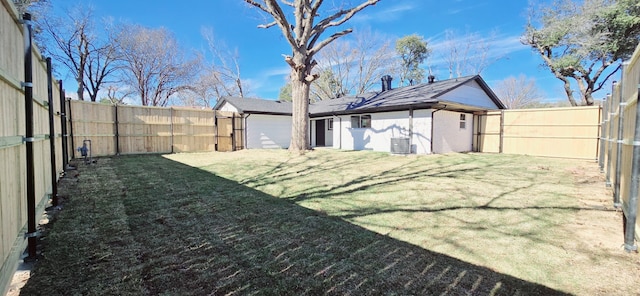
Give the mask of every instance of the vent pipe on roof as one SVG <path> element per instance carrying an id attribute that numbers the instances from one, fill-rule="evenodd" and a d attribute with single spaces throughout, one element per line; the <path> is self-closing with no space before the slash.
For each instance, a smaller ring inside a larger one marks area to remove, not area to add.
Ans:
<path id="1" fill-rule="evenodd" d="M 428 78 L 428 83 L 430 84 L 435 82 L 435 76 L 433 75 L 429 75 Z"/>
<path id="2" fill-rule="evenodd" d="M 381 78 L 382 82 L 382 92 L 387 91 L 392 89 L 391 87 L 392 77 L 389 75 L 385 75 Z"/>

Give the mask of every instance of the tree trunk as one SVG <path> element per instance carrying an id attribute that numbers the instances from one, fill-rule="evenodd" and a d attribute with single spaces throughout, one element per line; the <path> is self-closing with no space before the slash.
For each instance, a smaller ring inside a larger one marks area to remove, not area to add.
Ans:
<path id="1" fill-rule="evenodd" d="M 310 149 L 309 140 L 309 100 L 310 84 L 305 80 L 306 74 L 304 69 L 292 69 L 291 75 L 292 97 L 292 133 L 291 142 L 289 147 L 289 151 L 301 154 Z"/>

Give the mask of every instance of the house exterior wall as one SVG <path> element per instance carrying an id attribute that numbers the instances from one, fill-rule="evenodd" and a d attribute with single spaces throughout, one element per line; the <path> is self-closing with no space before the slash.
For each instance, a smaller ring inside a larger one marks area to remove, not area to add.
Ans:
<path id="1" fill-rule="evenodd" d="M 333 147 L 338 149 L 353 150 L 371 150 L 385 152 L 391 152 L 391 138 L 404 138 L 409 137 L 409 133 L 410 111 L 396 111 L 398 112 L 370 113 L 364 113 L 360 115 L 371 115 L 371 128 L 355 128 L 351 126 L 351 115 L 339 116 L 334 120 Z M 412 153 L 427 154 L 431 153 L 430 145 L 431 137 L 431 110 L 415 110 L 413 113 L 413 124 Z"/>
<path id="2" fill-rule="evenodd" d="M 291 116 L 251 114 L 252 115 L 245 115 L 246 125 L 245 124 L 246 132 L 247 149 L 271 149 L 288 148 L 291 140 L 291 132 L 292 120 Z"/>
<path id="3" fill-rule="evenodd" d="M 494 109 L 500 109 L 496 105 L 476 81 L 470 81 L 465 84 L 437 98 L 442 101 L 446 101 L 459 103 L 467 105 L 486 108 L 491 110 Z"/>
<path id="4" fill-rule="evenodd" d="M 310 121 L 310 127 L 311 131 L 310 136 L 310 143 L 312 147 L 317 147 L 316 136 L 317 131 L 316 128 L 316 120 L 324 120 L 325 145 L 322 147 L 333 147 L 334 137 L 333 129 L 336 127 L 330 129 L 329 124 L 329 119 L 336 120 L 332 117 L 327 117 L 325 118 L 315 118 Z M 335 120 L 334 123 L 335 125 Z"/>
<path id="5" fill-rule="evenodd" d="M 232 105 L 227 102 L 226 102 L 218 109 L 221 111 L 226 111 L 231 112 L 238 113 L 238 109 Z"/>
<path id="6" fill-rule="evenodd" d="M 439 154 L 453 152 L 465 152 L 472 151 L 473 129 L 473 114 L 441 110 L 433 113 L 433 119 L 434 123 L 433 130 L 433 153 Z M 460 115 L 465 114 L 465 128 L 460 127 L 461 120 Z"/>

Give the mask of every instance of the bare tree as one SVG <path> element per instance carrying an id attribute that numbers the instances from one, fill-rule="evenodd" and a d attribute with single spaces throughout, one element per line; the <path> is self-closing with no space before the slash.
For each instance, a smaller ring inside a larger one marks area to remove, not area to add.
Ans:
<path id="1" fill-rule="evenodd" d="M 442 56 L 448 68 L 449 74 L 449 78 L 459 77 L 467 75 L 476 75 L 480 74 L 490 65 L 501 57 L 493 59 L 489 56 L 490 46 L 487 39 L 475 33 L 468 33 L 463 36 L 459 36 L 454 30 L 447 30 L 445 33 L 445 40 L 443 43 L 443 51 Z"/>
<path id="2" fill-rule="evenodd" d="M 504 104 L 508 109 L 516 109 L 531 108 L 539 106 L 543 96 L 534 79 L 528 78 L 524 75 L 521 75 L 516 78 L 516 77 L 511 76 L 499 82 L 494 88 L 497 96 Z"/>
<path id="3" fill-rule="evenodd" d="M 123 81 L 131 87 L 136 90 L 143 106 L 166 106 L 172 95 L 188 89 L 192 79 L 197 73 L 200 58 L 187 59 L 174 36 L 164 28 L 154 29 L 144 27 L 137 25 L 122 25 L 117 34 L 117 49 L 123 61 Z"/>
<path id="4" fill-rule="evenodd" d="M 313 82 L 311 92 L 313 94 L 322 94 L 315 99 L 329 99 L 349 94 L 360 94 L 372 89 L 382 76 L 397 71 L 397 60 L 390 40 L 386 40 L 381 36 L 368 31 L 360 33 L 354 33 L 351 40 L 338 40 L 326 46 L 318 55 L 318 72 L 321 78 Z M 323 72 L 328 78 L 323 80 Z"/>
<path id="5" fill-rule="evenodd" d="M 345 23 L 357 13 L 369 6 L 376 4 L 379 0 L 367 0 L 356 6 L 350 8 L 332 7 L 327 17 L 316 21 L 317 17 L 324 13 L 320 9 L 324 1 L 320 0 L 302 0 L 280 1 L 281 5 L 277 0 L 244 0 L 249 4 L 270 15 L 274 21 L 259 26 L 266 29 L 277 25 L 292 49 L 292 55 L 285 56 L 285 61 L 291 68 L 292 96 L 293 103 L 292 116 L 292 137 L 289 150 L 300 153 L 310 149 L 309 140 L 309 100 L 310 84 L 319 77 L 313 73 L 313 68 L 317 63 L 314 59 L 315 55 L 324 47 L 340 37 L 352 32 L 352 29 L 338 30 L 322 40 L 321 38 L 327 29 L 335 28 Z M 284 13 L 283 7 L 292 9 L 291 13 Z"/>
<path id="6" fill-rule="evenodd" d="M 77 83 L 77 96 L 79 100 L 84 100 L 84 91 L 88 93 L 91 101 L 96 101 L 99 91 L 107 80 L 116 70 L 115 63 L 117 59 L 116 52 L 110 39 L 101 40 L 96 31 L 92 7 L 77 6 L 71 10 L 63 17 L 52 17 L 40 19 L 39 24 L 43 31 L 43 40 L 48 46 L 44 47 L 45 52 L 50 55 L 59 63 L 65 66 L 74 77 Z"/>

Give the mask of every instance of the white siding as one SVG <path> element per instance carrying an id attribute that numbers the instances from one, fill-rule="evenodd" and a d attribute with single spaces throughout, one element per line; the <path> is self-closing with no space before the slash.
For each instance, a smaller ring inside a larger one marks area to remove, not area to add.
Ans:
<path id="1" fill-rule="evenodd" d="M 432 121 L 431 114 L 433 110 L 414 110 L 413 117 L 413 127 L 412 152 L 419 154 L 431 154 L 431 131 Z"/>
<path id="2" fill-rule="evenodd" d="M 471 81 L 437 98 L 442 101 L 446 101 L 459 103 L 467 105 L 486 108 L 491 109 L 498 109 L 498 107 L 491 99 L 476 81 Z"/>
<path id="3" fill-rule="evenodd" d="M 461 113 L 441 110 L 434 113 L 433 117 L 434 122 L 433 135 L 433 153 L 439 154 L 453 152 L 467 152 L 472 150 L 473 124 L 473 115 L 471 114 Z M 460 114 L 465 114 L 465 128 L 460 128 Z"/>
<path id="4" fill-rule="evenodd" d="M 291 137 L 291 130 L 292 120 L 291 116 L 265 115 L 255 114 L 246 116 L 246 137 L 247 143 L 246 147 L 249 149 L 266 149 L 289 148 Z"/>
<path id="5" fill-rule="evenodd" d="M 333 143 L 333 147 L 348 150 L 370 150 L 386 152 L 390 152 L 391 142 L 391 138 L 400 138 L 409 137 L 409 111 L 400 111 L 396 112 L 374 113 L 367 115 L 371 115 L 371 128 L 351 128 L 351 115 L 337 117 L 334 121 Z M 412 153 L 427 154 L 431 153 L 431 110 L 414 110 L 413 122 Z"/>
<path id="6" fill-rule="evenodd" d="M 221 111 L 226 111 L 231 112 L 238 113 L 238 109 L 234 106 L 227 102 L 226 102 L 218 109 Z"/>

